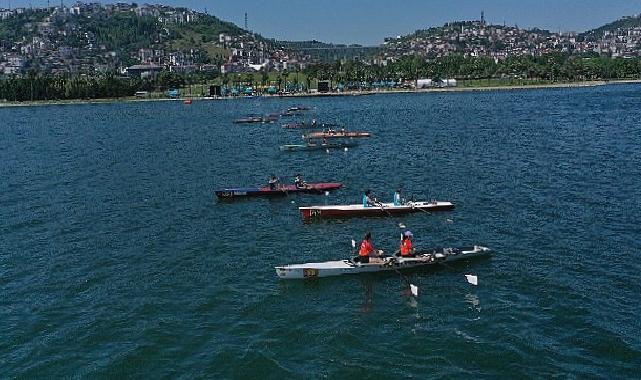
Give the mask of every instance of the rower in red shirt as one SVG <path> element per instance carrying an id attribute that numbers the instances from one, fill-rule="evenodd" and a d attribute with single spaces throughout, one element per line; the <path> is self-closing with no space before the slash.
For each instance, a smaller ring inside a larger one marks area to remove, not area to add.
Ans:
<path id="1" fill-rule="evenodd" d="M 414 235 L 410 231 L 406 231 L 403 235 L 401 242 L 400 249 L 400 255 L 403 257 L 409 257 L 414 256 L 415 250 L 413 247 L 411 239 Z"/>
<path id="2" fill-rule="evenodd" d="M 371 242 L 371 233 L 367 232 L 360 246 L 358 260 L 362 263 L 370 263 L 370 257 L 374 258 L 375 261 L 379 261 L 378 256 L 382 255 L 382 251 L 374 249 Z M 376 255 L 376 257 L 373 256 Z"/>

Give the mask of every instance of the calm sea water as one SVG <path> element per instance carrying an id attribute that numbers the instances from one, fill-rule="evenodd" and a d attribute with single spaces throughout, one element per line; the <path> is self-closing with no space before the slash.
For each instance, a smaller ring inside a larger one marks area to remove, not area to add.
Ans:
<path id="1" fill-rule="evenodd" d="M 92 378 L 421 378 L 638 378 L 641 374 L 641 222 L 641 86 L 621 85 L 592 88 L 445 94 L 418 94 L 306 99 L 264 99 L 200 102 L 187 106 L 177 102 L 58 106 L 0 109 L 0 377 L 49 378 L 71 377 Z M 293 282 L 277 280 L 273 267 L 280 264 L 341 259 L 350 255 L 350 241 L 372 230 L 375 244 L 390 252 L 396 248 L 401 222 L 413 231 L 418 247 L 484 244 L 496 250 L 491 258 L 440 269 L 414 272 L 410 280 L 421 288 L 417 300 L 407 296 L 404 283 L 393 273 Z M 277 125 L 233 125 L 232 119 L 250 113 L 269 113 L 302 103 L 314 108 L 307 116 L 372 132 L 375 137 L 346 152 L 279 152 L 277 145 L 300 141 L 300 131 L 284 131 Z M 356 202 L 367 187 L 385 199 L 399 186 L 418 199 L 450 200 L 458 205 L 454 212 L 389 219 L 355 219 L 304 225 L 297 210 L 298 205 Z M 300 171 L 308 181 L 342 181 L 346 188 L 329 196 L 293 196 L 281 199 L 217 203 L 214 188 L 263 184 L 271 173 L 290 178 Z M 467 285 L 464 274 L 477 274 L 480 286 Z"/>

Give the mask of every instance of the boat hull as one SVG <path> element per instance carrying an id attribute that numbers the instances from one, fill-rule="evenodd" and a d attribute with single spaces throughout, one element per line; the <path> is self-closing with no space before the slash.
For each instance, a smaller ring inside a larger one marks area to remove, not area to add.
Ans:
<path id="1" fill-rule="evenodd" d="M 287 196 L 288 194 L 297 193 L 322 194 L 326 191 L 331 191 L 340 189 L 342 187 L 342 183 L 309 183 L 306 188 L 298 188 L 293 184 L 282 185 L 277 189 L 273 190 L 268 187 L 256 188 L 230 188 L 215 191 L 215 195 L 219 198 L 224 199 L 228 199 L 252 197 L 272 197 Z"/>
<path id="2" fill-rule="evenodd" d="M 364 207 L 360 204 L 356 205 L 338 205 L 298 207 L 301 214 L 304 219 L 347 218 L 345 217 L 386 217 L 418 212 L 449 211 L 454 209 L 455 205 L 450 202 L 411 202 L 400 206 L 395 206 L 391 203 L 382 204 L 382 207 L 374 206 Z"/>
<path id="3" fill-rule="evenodd" d="M 401 257 L 385 257 L 381 263 L 370 263 L 364 264 L 346 260 L 288 265 L 280 266 L 275 267 L 277 276 L 282 279 L 299 279 L 329 277 L 345 275 L 400 270 L 406 270 L 434 266 L 439 264 L 472 259 L 478 257 L 487 256 L 492 252 L 489 248 L 481 246 L 472 246 L 474 247 L 450 248 L 443 248 L 430 250 L 419 253 L 414 257 L 405 258 Z"/>
<path id="4" fill-rule="evenodd" d="M 337 128 L 341 128 L 337 125 L 333 124 L 320 124 L 304 123 L 306 124 L 300 123 L 290 123 L 288 124 L 283 124 L 282 127 L 284 129 L 316 129 Z"/>
<path id="5" fill-rule="evenodd" d="M 317 139 L 328 138 L 326 139 L 335 138 L 335 139 L 342 138 L 368 138 L 371 136 L 369 132 L 352 131 L 354 132 L 312 132 L 304 134 L 303 137 L 305 139 Z"/>
<path id="6" fill-rule="evenodd" d="M 354 147 L 358 145 L 355 143 L 342 143 L 340 144 L 307 144 L 281 145 L 280 148 L 281 151 L 313 151 L 331 149 L 340 149 Z"/>

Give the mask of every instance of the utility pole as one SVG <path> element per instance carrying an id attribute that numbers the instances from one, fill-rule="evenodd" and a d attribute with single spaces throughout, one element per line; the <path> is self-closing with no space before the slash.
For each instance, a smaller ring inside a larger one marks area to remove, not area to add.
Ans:
<path id="1" fill-rule="evenodd" d="M 245 30 L 248 30 L 248 16 L 247 12 L 245 12 L 244 17 L 244 26 Z"/>

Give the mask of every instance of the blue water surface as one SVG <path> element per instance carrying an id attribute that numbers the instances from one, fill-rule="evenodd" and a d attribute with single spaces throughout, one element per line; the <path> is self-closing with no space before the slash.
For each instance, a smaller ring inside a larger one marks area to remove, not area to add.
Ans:
<path id="1" fill-rule="evenodd" d="M 638 378 L 641 373 L 641 242 L 641 85 L 614 85 L 590 88 L 243 100 L 182 102 L 151 102 L 0 108 L 0 377 L 43 378 L 351 378 Z M 341 259 L 351 255 L 351 241 L 372 230 L 375 244 L 389 252 L 397 248 L 400 222 L 413 231 L 417 247 L 481 244 L 495 249 L 492 258 L 409 274 L 421 293 L 416 299 L 408 296 L 405 283 L 394 273 L 299 281 L 278 280 L 273 267 L 280 264 Z M 313 108 L 304 116 L 372 132 L 372 138 L 345 152 L 280 152 L 277 145 L 300 142 L 301 131 L 284 131 L 278 124 L 236 125 L 231 120 L 246 114 L 275 112 L 300 103 Z M 418 199 L 450 200 L 458 206 L 454 212 L 412 215 L 401 218 L 353 219 L 304 224 L 296 207 L 315 204 L 358 203 L 365 188 L 389 202 L 397 186 Z M 311 195 L 220 203 L 213 197 L 215 188 L 263 185 L 272 173 L 289 180 L 300 171 L 308 181 L 341 181 L 345 188 L 328 196 Z M 476 288 L 465 281 L 464 273 L 480 277 Z"/>

